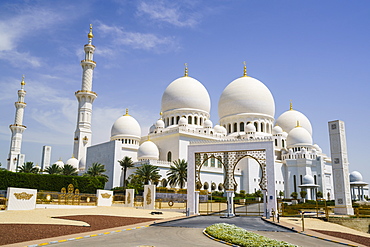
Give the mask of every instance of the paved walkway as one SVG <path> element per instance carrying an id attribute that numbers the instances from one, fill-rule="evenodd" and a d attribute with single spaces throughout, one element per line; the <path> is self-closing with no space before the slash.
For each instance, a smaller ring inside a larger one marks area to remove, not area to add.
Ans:
<path id="1" fill-rule="evenodd" d="M 146 239 L 150 240 L 149 236 L 153 236 L 152 242 L 151 246 L 175 246 L 186 246 L 187 240 L 199 239 L 199 245 L 192 245 L 195 246 L 218 246 L 216 242 L 205 237 L 202 233 L 202 229 L 213 223 L 212 217 L 216 217 L 216 222 L 225 222 L 233 224 L 232 221 L 237 221 L 236 225 L 241 224 L 240 226 L 246 229 L 254 231 L 262 235 L 296 244 L 303 246 L 321 246 L 314 244 L 314 238 L 297 233 L 288 231 L 287 229 L 274 230 L 274 226 L 266 222 L 260 223 L 258 218 L 240 217 L 236 217 L 232 219 L 224 219 L 214 216 L 208 216 L 205 218 L 201 216 L 167 223 L 157 224 L 154 226 L 141 228 L 131 231 L 121 231 L 116 234 L 104 234 L 104 233 L 145 225 L 143 224 L 121 227 L 118 229 L 109 229 L 96 232 L 83 233 L 50 239 L 46 239 L 11 245 L 12 246 L 21 246 L 45 243 L 73 238 L 81 238 L 80 240 L 66 241 L 64 245 L 76 246 L 89 245 L 89 241 L 102 241 L 103 245 L 108 246 L 106 241 L 112 241 L 112 247 L 116 242 L 123 246 L 131 246 L 150 245 L 150 243 L 141 241 Z M 184 218 L 184 214 L 179 212 L 174 212 L 162 210 L 163 215 L 151 215 L 150 212 L 159 210 L 147 210 L 115 206 L 110 207 L 102 207 L 74 209 L 39 209 L 23 211 L 0 211 L 0 223 L 43 224 L 86 225 L 84 222 L 56 219 L 51 217 L 74 215 L 105 215 L 154 218 L 160 218 L 164 221 L 177 218 Z M 311 218 L 305 218 L 305 233 L 307 234 L 357 246 L 362 246 L 347 240 L 336 238 L 313 231 L 313 229 L 344 232 L 362 236 L 369 237 L 369 234 L 363 233 L 340 225 Z M 298 218 L 289 218 L 281 217 L 279 225 L 292 229 L 292 227 L 299 232 L 301 231 L 301 220 Z M 172 245 L 164 245 L 163 241 L 156 242 L 156 236 L 159 235 L 167 236 L 168 234 L 173 236 Z M 326 242 L 320 242 L 322 246 L 338 246 L 337 244 Z M 85 235 L 98 235 L 90 240 L 82 239 Z M 297 237 L 304 241 L 300 244 L 291 240 Z M 131 243 L 126 242 L 126 239 L 132 239 Z M 175 225 L 182 221 L 183 225 Z M 172 227 L 164 227 L 166 224 Z M 124 236 L 125 242 L 121 241 Z M 195 218 L 199 219 L 197 224 Z M 212 241 L 212 245 L 207 241 Z"/>

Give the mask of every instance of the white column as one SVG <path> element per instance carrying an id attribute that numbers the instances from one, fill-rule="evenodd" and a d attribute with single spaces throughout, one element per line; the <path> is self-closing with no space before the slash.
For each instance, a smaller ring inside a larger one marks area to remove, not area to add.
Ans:
<path id="1" fill-rule="evenodd" d="M 77 91 L 75 95 L 79 103 L 78 110 L 77 120 L 77 124 L 75 132 L 73 154 L 75 158 L 79 160 L 79 167 L 80 171 L 85 170 L 86 164 L 86 159 L 87 147 L 91 146 L 91 140 L 92 136 L 91 127 L 92 109 L 92 105 L 98 94 L 92 91 L 93 73 L 96 63 L 93 59 L 93 55 L 96 47 L 92 43 L 93 34 L 92 33 L 92 27 L 90 24 L 90 32 L 88 35 L 88 43 L 84 47 L 85 55 L 85 59 L 81 61 L 81 65 L 83 70 L 82 77 L 82 81 L 81 90 Z"/>
<path id="2" fill-rule="evenodd" d="M 233 203 L 234 191 L 232 190 L 228 190 L 226 191 L 227 201 L 227 213 L 224 215 L 227 217 L 233 217 L 235 216 L 234 209 L 234 201 Z"/>
<path id="3" fill-rule="evenodd" d="M 26 93 L 24 89 L 25 84 L 23 76 L 21 83 L 21 88 L 18 92 L 18 100 L 15 104 L 16 110 L 14 124 L 10 125 L 9 127 L 12 133 L 9 153 L 7 161 L 7 169 L 10 171 L 16 171 L 17 167 L 23 165 L 23 162 L 20 161 L 21 149 L 23 133 L 26 128 L 23 124 L 24 107 L 25 109 L 26 105 L 24 101 Z"/>

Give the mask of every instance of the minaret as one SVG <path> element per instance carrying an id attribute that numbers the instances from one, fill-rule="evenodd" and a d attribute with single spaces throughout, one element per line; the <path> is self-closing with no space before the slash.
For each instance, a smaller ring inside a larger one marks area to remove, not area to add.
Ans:
<path id="1" fill-rule="evenodd" d="M 16 171 L 17 166 L 21 166 L 24 160 L 24 155 L 21 154 L 21 150 L 22 138 L 23 133 L 26 128 L 23 124 L 24 109 L 26 106 L 24 100 L 26 93 L 24 89 L 25 83 L 23 75 L 21 83 L 21 88 L 18 92 L 18 101 L 14 103 L 16 108 L 15 119 L 14 124 L 10 125 L 9 127 L 12 133 L 11 140 L 9 155 L 7 161 L 7 169 L 10 171 Z"/>
<path id="2" fill-rule="evenodd" d="M 88 43 L 84 47 L 85 55 L 85 59 L 81 61 L 81 65 L 83 70 L 82 77 L 82 85 L 81 90 L 77 91 L 75 95 L 79 103 L 77 121 L 77 125 L 74 137 L 74 145 L 73 154 L 75 158 L 79 160 L 79 169 L 84 170 L 86 166 L 86 155 L 87 149 L 91 144 L 91 137 L 92 135 L 91 128 L 92 104 L 98 95 L 92 91 L 92 81 L 94 68 L 96 67 L 96 63 L 93 59 L 93 55 L 96 47 L 92 43 L 93 35 L 92 30 L 92 26 L 90 23 L 90 31 L 88 34 Z"/>

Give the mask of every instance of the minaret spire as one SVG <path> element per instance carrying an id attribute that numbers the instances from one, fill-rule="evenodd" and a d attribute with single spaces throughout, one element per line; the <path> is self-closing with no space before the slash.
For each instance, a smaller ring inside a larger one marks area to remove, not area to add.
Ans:
<path id="1" fill-rule="evenodd" d="M 292 100 L 290 100 L 290 110 L 293 110 L 293 107 Z"/>
<path id="2" fill-rule="evenodd" d="M 81 65 L 83 70 L 82 77 L 82 81 L 81 90 L 77 91 L 75 95 L 79 103 L 77 121 L 77 125 L 75 133 L 73 154 L 75 158 L 79 160 L 79 169 L 84 171 L 86 164 L 86 155 L 87 149 L 91 144 L 91 138 L 92 134 L 91 129 L 92 105 L 98 94 L 92 91 L 93 72 L 96 66 L 96 62 L 92 60 L 95 49 L 95 47 L 92 43 L 92 38 L 94 37 L 92 31 L 92 24 L 90 24 L 90 30 L 88 34 L 88 43 L 84 47 L 85 55 L 85 59 L 81 61 Z"/>
<path id="3" fill-rule="evenodd" d="M 246 62 L 245 61 L 243 62 L 244 66 L 243 77 L 249 77 L 247 75 L 247 71 Z"/>
<path id="4" fill-rule="evenodd" d="M 26 103 L 24 101 L 26 93 L 24 89 L 25 84 L 24 78 L 25 78 L 23 74 L 21 84 L 21 88 L 18 92 L 18 100 L 15 104 L 16 110 L 14 124 L 10 125 L 9 127 L 12 133 L 11 140 L 9 155 L 7 161 L 7 169 L 11 171 L 16 171 L 18 166 L 23 165 L 24 160 L 24 156 L 21 152 L 21 148 L 22 140 L 23 133 L 26 128 L 23 124 L 24 108 L 26 107 Z"/>
<path id="5" fill-rule="evenodd" d="M 183 64 L 185 65 L 185 70 L 184 77 L 188 77 L 188 64 L 187 63 Z"/>

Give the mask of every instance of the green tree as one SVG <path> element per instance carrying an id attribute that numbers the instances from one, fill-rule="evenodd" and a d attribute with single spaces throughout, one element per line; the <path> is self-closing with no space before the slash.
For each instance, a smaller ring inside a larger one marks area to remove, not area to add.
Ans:
<path id="1" fill-rule="evenodd" d="M 171 187 L 176 187 L 178 184 L 181 189 L 185 187 L 185 183 L 187 182 L 187 163 L 183 158 L 182 160 L 178 159 L 179 160 L 174 161 L 169 170 L 167 173 L 168 181 Z"/>
<path id="2" fill-rule="evenodd" d="M 54 164 L 50 166 L 45 169 L 44 171 L 48 173 L 49 174 L 61 174 L 62 170 L 59 165 L 55 164 Z"/>
<path id="3" fill-rule="evenodd" d="M 101 177 L 105 178 L 105 182 L 107 182 L 109 177 L 105 174 L 103 173 L 106 171 L 105 166 L 99 163 L 95 162 L 93 162 L 91 167 L 89 167 L 87 171 L 84 175 L 84 176 L 93 177 Z"/>
<path id="4" fill-rule="evenodd" d="M 321 191 L 317 191 L 316 196 L 318 198 L 323 198 L 323 193 Z"/>
<path id="5" fill-rule="evenodd" d="M 298 197 L 298 193 L 296 192 L 292 192 L 290 196 L 294 199 L 296 200 Z"/>
<path id="6" fill-rule="evenodd" d="M 39 171 L 40 169 L 34 166 L 33 163 L 34 162 L 26 162 L 22 165 L 24 166 L 18 167 L 18 172 L 23 173 L 32 173 L 36 174 L 40 172 Z"/>
<path id="7" fill-rule="evenodd" d="M 284 197 L 284 192 L 283 191 L 279 191 L 279 197 L 282 198 Z"/>
<path id="8" fill-rule="evenodd" d="M 78 173 L 77 168 L 76 168 L 73 166 L 69 164 L 65 164 L 63 168 L 62 169 L 61 174 L 63 175 L 67 175 L 74 176 L 78 175 Z"/>
<path id="9" fill-rule="evenodd" d="M 307 191 L 303 190 L 301 190 L 300 193 L 301 198 L 304 199 L 306 197 L 307 193 Z"/>
<path id="10" fill-rule="evenodd" d="M 254 194 L 255 197 L 263 197 L 263 195 L 261 191 L 262 190 L 257 190 Z"/>
<path id="11" fill-rule="evenodd" d="M 156 166 L 149 164 L 143 164 L 141 167 L 137 168 L 136 172 L 135 170 L 135 175 L 138 175 L 143 180 L 144 184 L 149 184 L 149 182 L 154 183 L 158 182 L 161 177 L 161 176 L 159 173 L 159 168 Z"/>
<path id="12" fill-rule="evenodd" d="M 121 169 L 123 172 L 123 182 L 122 184 L 123 190 L 126 186 L 126 181 L 127 169 L 130 168 L 134 167 L 133 161 L 132 161 L 131 157 L 125 156 L 122 160 L 118 160 L 119 163 L 121 167 Z"/>
<path id="13" fill-rule="evenodd" d="M 143 191 L 143 180 L 139 175 L 131 174 L 128 178 L 127 188 L 130 189 L 134 189 L 136 194 L 138 194 L 139 190 Z"/>

